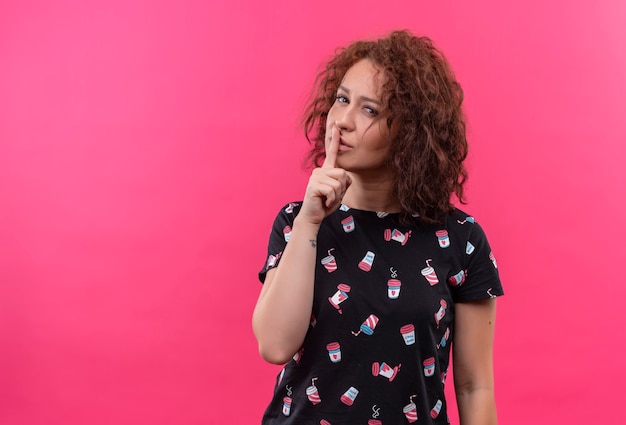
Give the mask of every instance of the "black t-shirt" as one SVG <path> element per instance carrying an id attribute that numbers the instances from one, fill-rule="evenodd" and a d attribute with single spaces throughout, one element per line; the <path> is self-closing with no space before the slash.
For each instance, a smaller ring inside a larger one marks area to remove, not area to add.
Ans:
<path id="1" fill-rule="evenodd" d="M 402 224 L 399 215 L 351 209 L 344 205 L 324 220 L 318 233 L 314 296 L 310 326 L 301 349 L 279 374 L 273 398 L 264 415 L 263 424 L 334 425 L 357 424 L 379 425 L 416 424 L 448 424 L 444 386 L 454 332 L 454 303 L 495 297 L 503 294 L 496 263 L 483 230 L 472 217 L 459 210 L 450 213 L 444 224 L 425 224 L 416 217 L 412 223 Z M 274 223 L 269 243 L 267 260 L 258 277 L 264 282 L 265 273 L 279 264 L 282 253 L 288 241 L 293 222 L 301 203 L 290 203 L 281 210 Z"/>

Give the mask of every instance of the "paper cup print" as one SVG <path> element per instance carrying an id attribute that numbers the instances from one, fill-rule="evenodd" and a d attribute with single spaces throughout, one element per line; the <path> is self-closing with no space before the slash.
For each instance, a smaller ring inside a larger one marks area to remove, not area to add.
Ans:
<path id="1" fill-rule="evenodd" d="M 308 398 L 311 402 L 311 403 L 315 405 L 320 403 L 321 401 L 318 390 L 314 383 L 317 378 L 313 378 L 311 386 L 310 386 L 306 389 L 306 393 Z"/>
<path id="2" fill-rule="evenodd" d="M 355 387 L 350 387 L 340 398 L 341 401 L 345 404 L 349 406 L 351 406 L 354 402 L 359 392 Z"/>
<path id="3" fill-rule="evenodd" d="M 440 230 L 435 232 L 436 235 L 438 239 L 439 246 L 442 248 L 446 248 L 450 246 L 450 241 L 447 230 Z"/>
<path id="4" fill-rule="evenodd" d="M 382 425 L 382 421 L 375 419 L 372 419 L 368 420 L 368 425 Z"/>
<path id="5" fill-rule="evenodd" d="M 454 287 L 462 285 L 465 281 L 465 273 L 463 269 L 456 274 L 452 276 L 448 279 L 448 283 L 452 286 Z"/>
<path id="6" fill-rule="evenodd" d="M 394 228 L 393 230 L 389 229 L 385 229 L 384 234 L 384 239 L 387 241 L 393 240 L 399 242 L 403 246 L 406 244 L 411 234 L 411 231 L 404 233 Z"/>
<path id="7" fill-rule="evenodd" d="M 403 409 L 403 411 L 407 420 L 409 423 L 413 423 L 417 421 L 418 417 L 415 403 L 411 401 L 410 403 L 406 405 Z"/>
<path id="8" fill-rule="evenodd" d="M 415 338 L 414 325 L 410 324 L 400 327 L 400 331 L 403 337 L 404 341 L 406 345 L 411 345 L 415 343 Z"/>
<path id="9" fill-rule="evenodd" d="M 445 332 L 441 339 L 439 344 L 438 344 L 437 348 L 444 347 L 446 346 L 450 335 L 450 328 L 448 327 Z"/>
<path id="10" fill-rule="evenodd" d="M 334 306 L 341 315 L 343 310 L 340 308 L 340 304 L 345 301 L 348 297 L 348 293 L 350 292 L 350 286 L 345 284 L 340 284 L 337 286 L 338 290 L 333 296 L 328 298 L 329 302 Z"/>
<path id="11" fill-rule="evenodd" d="M 350 208 L 344 204 L 341 204 L 339 208 L 339 210 L 344 211 L 342 212 L 347 212 Z"/>
<path id="12" fill-rule="evenodd" d="M 353 215 L 352 217 L 351 215 L 341 221 L 341 223 L 343 227 L 344 232 L 349 233 L 355 230 L 355 225 Z"/>
<path id="13" fill-rule="evenodd" d="M 361 325 L 359 331 L 357 332 L 352 331 L 353 335 L 357 336 L 362 332 L 366 334 L 367 335 L 371 335 L 373 334 L 377 324 L 379 320 L 377 316 L 373 314 L 371 314 Z"/>
<path id="14" fill-rule="evenodd" d="M 440 321 L 442 320 L 445 315 L 447 307 L 447 303 L 443 298 L 440 302 L 440 307 L 438 311 L 434 315 L 437 326 L 439 326 Z"/>
<path id="15" fill-rule="evenodd" d="M 374 259 L 375 255 L 373 252 L 369 251 L 368 250 L 365 256 L 360 262 L 357 266 L 362 270 L 368 272 L 370 271 L 373 264 Z"/>
<path id="16" fill-rule="evenodd" d="M 399 296 L 400 291 L 401 287 L 401 281 L 397 279 L 389 279 L 388 282 L 388 298 L 391 299 L 397 299 Z"/>
<path id="17" fill-rule="evenodd" d="M 426 262 L 427 267 L 421 270 L 421 273 L 426 279 L 431 286 L 433 286 L 439 283 L 439 281 L 435 271 L 433 267 L 430 266 L 430 261 L 433 261 L 429 258 Z"/>
<path id="18" fill-rule="evenodd" d="M 287 207 L 285 208 L 285 212 L 288 213 L 293 213 L 293 208 L 299 205 L 296 203 L 289 203 Z"/>
<path id="19" fill-rule="evenodd" d="M 424 374 L 426 377 L 430 377 L 434 375 L 435 369 L 435 361 L 434 357 L 430 357 L 423 361 L 424 370 Z"/>
<path id="20" fill-rule="evenodd" d="M 283 402 L 283 407 L 282 412 L 284 416 L 289 416 L 290 414 L 291 405 L 292 401 L 291 397 L 284 397 Z"/>
<path id="21" fill-rule="evenodd" d="M 492 262 L 495 268 L 497 269 L 497 264 L 496 259 L 493 253 L 494 252 L 490 252 L 489 254 L 489 258 Z"/>
<path id="22" fill-rule="evenodd" d="M 299 364 L 301 360 L 303 352 L 304 352 L 304 348 L 301 348 L 299 351 L 294 354 L 293 359 L 297 365 L 298 364 Z"/>
<path id="23" fill-rule="evenodd" d="M 467 255 L 471 255 L 474 252 L 475 248 L 472 244 L 468 241 L 466 245 L 466 253 Z"/>
<path id="24" fill-rule="evenodd" d="M 391 367 L 384 362 L 381 363 L 375 362 L 372 365 L 372 376 L 382 376 L 386 378 L 391 382 L 394 380 L 401 366 L 402 365 L 394 366 L 396 367 Z"/>
<path id="25" fill-rule="evenodd" d="M 328 251 L 328 256 L 322 258 L 321 263 L 329 273 L 330 273 L 334 272 L 337 268 L 336 260 L 334 256 L 330 253 L 334 248 Z"/>
<path id="26" fill-rule="evenodd" d="M 327 348 L 330 360 L 334 363 L 337 363 L 341 361 L 341 353 L 340 344 L 337 342 L 332 342 L 328 344 L 327 343 L 326 349 Z"/>
<path id="27" fill-rule="evenodd" d="M 441 410 L 442 406 L 442 401 L 438 399 L 435 405 L 432 409 L 430 413 L 431 418 L 435 419 L 436 418 L 437 418 Z"/>
<path id="28" fill-rule="evenodd" d="M 329 422 L 326 420 L 322 419 L 321 421 L 320 419 L 320 425 L 331 425 L 330 422 Z"/>
<path id="29" fill-rule="evenodd" d="M 289 241 L 292 229 L 291 228 L 288 224 L 287 226 L 285 226 L 283 230 L 285 242 L 287 242 Z"/>

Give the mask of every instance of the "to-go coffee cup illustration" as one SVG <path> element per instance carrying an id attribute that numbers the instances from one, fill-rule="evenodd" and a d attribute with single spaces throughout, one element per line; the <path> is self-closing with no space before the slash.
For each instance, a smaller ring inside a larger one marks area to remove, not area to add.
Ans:
<path id="1" fill-rule="evenodd" d="M 287 396 L 283 398 L 283 405 L 282 412 L 284 416 L 289 416 L 291 407 L 292 399 L 292 398 Z"/>
<path id="2" fill-rule="evenodd" d="M 406 345 L 411 345 L 415 343 L 415 336 L 414 325 L 412 324 L 408 324 L 403 326 L 400 328 L 400 333 L 402 334 L 404 341 Z"/>
<path id="3" fill-rule="evenodd" d="M 439 246 L 442 248 L 446 248 L 450 246 L 450 241 L 448 233 L 446 230 L 440 230 L 435 232 L 436 235 L 438 239 Z"/>
<path id="4" fill-rule="evenodd" d="M 350 292 L 350 286 L 345 284 L 339 284 L 337 287 L 337 292 L 333 296 L 328 298 L 329 302 L 334 306 L 341 315 L 343 310 L 340 308 L 340 304 L 345 301 L 348 297 L 348 293 Z"/>
<path id="5" fill-rule="evenodd" d="M 341 353 L 340 344 L 337 342 L 332 342 L 328 344 L 327 343 L 326 349 L 327 348 L 330 360 L 334 363 L 337 363 L 341 361 Z"/>
<path id="6" fill-rule="evenodd" d="M 396 299 L 399 297 L 401 286 L 401 281 L 397 279 L 388 279 L 388 298 L 391 299 Z"/>

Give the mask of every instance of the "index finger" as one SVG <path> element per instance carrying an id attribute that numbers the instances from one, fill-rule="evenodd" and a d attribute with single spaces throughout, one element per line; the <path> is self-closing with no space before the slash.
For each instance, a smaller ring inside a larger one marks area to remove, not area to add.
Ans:
<path id="1" fill-rule="evenodd" d="M 322 168 L 335 168 L 337 155 L 339 147 L 339 131 L 337 127 L 333 126 L 331 130 L 331 139 L 326 149 L 326 156 Z"/>

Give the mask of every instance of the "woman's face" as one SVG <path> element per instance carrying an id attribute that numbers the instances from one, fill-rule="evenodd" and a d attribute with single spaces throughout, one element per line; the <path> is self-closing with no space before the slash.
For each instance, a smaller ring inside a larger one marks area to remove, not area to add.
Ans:
<path id="1" fill-rule="evenodd" d="M 389 145 L 387 137 L 389 131 L 385 119 L 379 119 L 384 106 L 382 102 L 382 87 L 384 80 L 384 75 L 369 59 L 363 59 L 352 66 L 345 75 L 337 91 L 336 99 L 328 114 L 326 128 L 326 148 L 328 148 L 333 126 L 337 126 L 340 131 L 340 142 L 336 166 L 356 173 L 360 172 L 364 173 L 382 171 L 385 167 L 389 151 Z"/>

